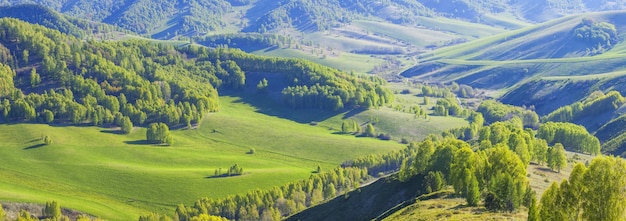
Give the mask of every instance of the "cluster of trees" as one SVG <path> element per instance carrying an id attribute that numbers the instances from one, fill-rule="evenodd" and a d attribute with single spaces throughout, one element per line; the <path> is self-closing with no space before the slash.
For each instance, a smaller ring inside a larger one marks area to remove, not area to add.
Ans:
<path id="1" fill-rule="evenodd" d="M 459 116 L 461 117 L 468 116 L 468 111 L 463 109 L 458 102 L 455 97 L 446 97 L 448 98 L 444 98 L 438 99 L 436 104 L 434 107 L 433 111 L 433 115 L 440 116 Z"/>
<path id="2" fill-rule="evenodd" d="M 314 174 L 308 179 L 290 183 L 283 186 L 273 188 L 265 191 L 257 190 L 244 195 L 229 196 L 222 199 L 216 199 L 204 198 L 197 200 L 192 206 L 179 205 L 176 209 L 175 214 L 175 219 L 183 221 L 197 220 L 204 216 L 219 216 L 234 220 L 280 220 L 305 209 L 331 199 L 338 195 L 357 188 L 369 178 L 367 169 L 353 168 L 350 167 L 346 168 L 337 168 L 331 171 Z"/>
<path id="3" fill-rule="evenodd" d="M 162 123 L 153 123 L 148 126 L 146 133 L 146 140 L 148 143 L 157 144 L 164 144 L 168 145 L 168 146 L 173 144 L 173 139 L 170 133 L 169 128 L 166 124 Z"/>
<path id="4" fill-rule="evenodd" d="M 214 177 L 228 176 L 232 176 L 243 175 L 243 167 L 241 167 L 236 164 L 232 165 L 234 166 L 229 167 L 226 173 L 222 173 L 222 172 L 221 168 L 215 170 L 214 175 Z"/>
<path id="5" fill-rule="evenodd" d="M 563 180 L 559 185 L 555 182 L 544 192 L 538 205 L 535 203 L 536 208 L 531 207 L 529 211 L 528 220 L 623 220 L 625 215 L 626 197 L 623 192 L 623 187 L 626 186 L 626 164 L 622 158 L 602 156 L 593 159 L 588 168 L 581 164 L 576 164 L 568 180 Z"/>
<path id="6" fill-rule="evenodd" d="M 594 117 L 605 113 L 614 111 L 626 102 L 626 100 L 618 91 L 611 91 L 606 93 L 606 94 L 600 91 L 595 91 L 588 96 L 582 101 L 577 102 L 573 104 L 561 107 L 545 116 L 542 120 L 545 121 L 568 122 L 577 123 L 581 121 L 581 119 L 588 117 Z"/>
<path id="7" fill-rule="evenodd" d="M 596 53 L 600 53 L 604 52 L 604 49 L 608 49 L 618 42 L 618 33 L 616 28 L 613 24 L 605 22 L 596 22 L 588 18 L 584 18 L 578 26 L 574 30 L 574 35 L 576 38 L 586 42 L 593 48 Z"/>
<path id="8" fill-rule="evenodd" d="M 263 94 L 267 94 L 269 92 L 269 88 L 268 80 L 265 78 L 263 78 L 257 85 L 257 92 Z"/>
<path id="9" fill-rule="evenodd" d="M 482 102 L 476 110 L 482 114 L 487 124 L 499 121 L 503 121 L 508 120 L 512 118 L 517 117 L 521 119 L 524 126 L 525 127 L 536 129 L 539 125 L 539 117 L 535 111 L 531 110 L 526 110 L 523 108 L 510 105 L 503 104 L 498 102 L 494 100 L 488 100 Z"/>
<path id="10" fill-rule="evenodd" d="M 0 24 L 0 41 L 6 45 L 12 45 L 13 56 L 7 59 L 19 61 L 12 70 L 20 66 L 31 66 L 33 72 L 39 75 L 42 83 L 29 91 L 42 92 L 25 94 L 19 89 L 34 86 L 20 78 L 13 79 L 13 86 L 5 88 L 2 98 L 3 117 L 5 121 L 35 121 L 39 115 L 47 122 L 56 121 L 76 124 L 89 123 L 96 125 L 111 124 L 119 113 L 130 118 L 131 122 L 139 125 L 152 122 L 165 122 L 170 125 L 175 125 L 190 122 L 197 122 L 205 112 L 218 110 L 217 92 L 211 83 L 218 80 L 213 72 L 196 70 L 200 68 L 216 68 L 210 64 L 197 64 L 185 59 L 183 54 L 171 46 L 153 44 L 139 41 L 125 42 L 84 42 L 56 31 L 33 25 L 12 19 L 1 19 Z M 26 50 L 29 58 L 25 58 Z M 6 72 L 6 67 L 0 69 Z"/>
<path id="11" fill-rule="evenodd" d="M 441 173 L 445 182 L 452 184 L 456 193 L 465 198 L 469 205 L 477 205 L 481 200 L 481 195 L 485 202 L 485 206 L 489 209 L 501 211 L 512 211 L 522 205 L 527 205 L 526 200 L 531 194 L 526 177 L 526 163 L 522 161 L 516 151 L 505 143 L 499 143 L 490 148 L 475 152 L 468 143 L 451 138 L 447 138 L 435 141 L 427 140 L 419 144 L 416 155 L 405 160 L 399 174 L 400 180 L 407 180 L 414 176 L 423 176 L 432 181 L 426 183 L 437 183 L 437 173 Z M 437 191 L 431 186 L 426 186 L 432 191 Z M 523 130 L 518 133 L 525 133 Z"/>
<path id="12" fill-rule="evenodd" d="M 362 129 L 358 122 L 354 120 L 345 120 L 347 121 L 343 121 L 342 124 L 341 129 L 342 133 L 344 133 L 348 134 L 348 133 L 352 134 L 356 134 L 361 133 Z"/>
<path id="13" fill-rule="evenodd" d="M 600 153 L 600 142 L 596 137 L 588 133 L 588 132 L 584 127 L 570 123 L 558 122 L 548 122 L 541 125 L 537 133 L 537 137 L 544 139 L 550 144 L 559 143 L 563 144 L 568 150 L 596 155 Z"/>

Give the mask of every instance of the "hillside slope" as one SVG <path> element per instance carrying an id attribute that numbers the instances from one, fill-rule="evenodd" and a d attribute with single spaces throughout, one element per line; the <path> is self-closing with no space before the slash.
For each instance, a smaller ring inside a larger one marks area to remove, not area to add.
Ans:
<path id="1" fill-rule="evenodd" d="M 626 90 L 621 83 L 624 79 L 623 71 L 626 67 L 623 34 L 626 29 L 626 12 L 618 11 L 575 15 L 489 37 L 423 54 L 418 65 L 402 73 L 403 76 L 430 81 L 454 81 L 480 88 L 508 91 L 502 98 L 504 102 L 518 105 L 535 106 L 539 114 L 545 114 L 563 105 L 569 104 L 581 99 L 594 90 L 612 88 L 621 92 Z"/>

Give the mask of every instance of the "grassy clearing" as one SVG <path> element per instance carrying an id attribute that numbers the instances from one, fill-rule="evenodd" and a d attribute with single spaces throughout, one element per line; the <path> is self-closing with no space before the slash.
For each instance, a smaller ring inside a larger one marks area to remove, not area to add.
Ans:
<path id="1" fill-rule="evenodd" d="M 275 49 L 273 50 L 264 50 L 253 52 L 252 53 L 258 55 L 291 58 L 299 58 L 308 60 L 345 71 L 354 71 L 360 73 L 366 73 L 372 70 L 375 66 L 384 62 L 383 59 L 368 55 L 362 55 L 345 52 L 341 52 L 338 56 L 321 56 L 293 49 Z"/>
<path id="2" fill-rule="evenodd" d="M 530 182 L 531 187 L 535 190 L 537 194 L 537 198 L 539 199 L 545 190 L 554 182 L 560 183 L 564 180 L 569 178 L 575 164 L 580 163 L 585 164 L 590 163 L 595 156 L 571 152 L 567 152 L 567 158 L 568 164 L 566 168 L 562 169 L 560 173 L 552 171 L 545 165 L 541 165 L 531 164 L 527 169 L 527 176 Z"/>
<path id="3" fill-rule="evenodd" d="M 264 114 L 257 108 L 235 97 L 221 97 L 222 110 L 205 118 L 197 129 L 173 131 L 175 143 L 172 147 L 144 145 L 145 129 L 136 127 L 130 135 L 113 134 L 107 129 L 94 127 L 54 126 L 30 124 L 0 125 L 0 176 L 0 200 L 41 203 L 50 200 L 57 200 L 62 206 L 79 210 L 111 220 L 136 220 L 139 215 L 151 212 L 171 213 L 178 203 L 191 204 L 200 197 L 221 197 L 231 194 L 243 193 L 255 189 L 264 189 L 298 179 L 307 178 L 318 164 L 324 169 L 333 168 L 343 161 L 360 155 L 385 152 L 401 148 L 400 144 L 373 139 L 334 135 L 325 127 L 308 125 L 277 117 Z M 226 169 L 236 163 L 244 168 L 244 176 L 207 179 L 218 168 Z M 53 138 L 53 145 L 40 146 L 43 134 Z M 246 154 L 253 147 L 256 153 Z"/>

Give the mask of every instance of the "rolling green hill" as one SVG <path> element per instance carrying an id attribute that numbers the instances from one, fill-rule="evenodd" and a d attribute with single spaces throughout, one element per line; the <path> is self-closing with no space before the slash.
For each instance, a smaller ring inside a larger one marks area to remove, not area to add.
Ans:
<path id="1" fill-rule="evenodd" d="M 429 81 L 454 81 L 480 88 L 503 91 L 502 102 L 529 106 L 534 105 L 539 114 L 546 114 L 563 105 L 569 104 L 581 99 L 593 91 L 613 89 L 622 92 L 626 91 L 622 87 L 624 64 L 624 47 L 623 34 L 626 29 L 624 19 L 626 12 L 614 12 L 594 13 L 571 16 L 454 46 L 441 49 L 421 55 L 418 65 L 404 72 L 403 76 Z M 610 27 L 604 31 L 595 32 L 594 30 L 602 30 L 603 25 Z M 596 38 L 600 32 L 604 39 Z"/>
<path id="2" fill-rule="evenodd" d="M 145 145 L 145 129 L 136 127 L 130 135 L 115 134 L 109 128 L 30 124 L 0 125 L 2 144 L 1 153 L 2 180 L 0 184 L 0 199 L 9 201 L 42 202 L 56 199 L 61 205 L 113 220 L 135 220 L 138 216 L 153 212 L 169 213 L 180 203 L 190 204 L 199 197 L 224 197 L 231 194 L 243 193 L 256 189 L 265 189 L 291 181 L 308 177 L 318 164 L 323 168 L 333 168 L 343 161 L 370 153 L 384 153 L 401 147 L 398 143 L 379 141 L 374 139 L 335 135 L 325 127 L 302 124 L 256 112 L 256 108 L 235 97 L 221 97 L 222 111 L 210 115 L 201 121 L 197 129 L 173 131 L 175 144 L 169 147 Z M 236 163 L 244 168 L 244 176 L 221 178 L 209 178 L 217 168 L 225 169 Z M 50 136 L 54 142 L 49 145 L 42 145 L 41 135 Z M 256 150 L 254 154 L 247 154 L 251 148 Z"/>

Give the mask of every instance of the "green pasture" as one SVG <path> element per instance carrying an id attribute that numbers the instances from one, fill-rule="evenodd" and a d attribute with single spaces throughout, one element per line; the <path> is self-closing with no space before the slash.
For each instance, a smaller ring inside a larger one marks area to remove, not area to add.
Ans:
<path id="1" fill-rule="evenodd" d="M 145 128 L 137 128 L 129 135 L 116 134 L 114 129 L 96 127 L 54 126 L 38 124 L 0 124 L 0 201 L 10 201 L 42 203 L 53 200 L 58 201 L 62 206 L 82 211 L 111 220 L 136 220 L 139 215 L 155 212 L 172 214 L 176 205 L 183 203 L 188 205 L 202 197 L 222 197 L 232 194 L 240 194 L 256 189 L 265 189 L 291 181 L 307 178 L 319 164 L 323 170 L 337 167 L 341 162 L 366 154 L 387 152 L 403 147 L 397 142 L 337 135 L 327 127 L 300 123 L 271 114 L 264 114 L 262 110 L 236 97 L 223 96 L 221 100 L 222 110 L 205 117 L 197 128 L 172 131 L 175 143 L 169 147 L 144 144 Z M 210 178 L 218 168 L 225 169 L 235 164 L 244 168 L 244 175 L 224 178 Z M 43 145 L 41 138 L 46 135 L 52 137 L 53 145 Z M 252 149 L 256 150 L 254 154 L 247 154 Z M 316 116 L 313 112 L 306 116 Z"/>

